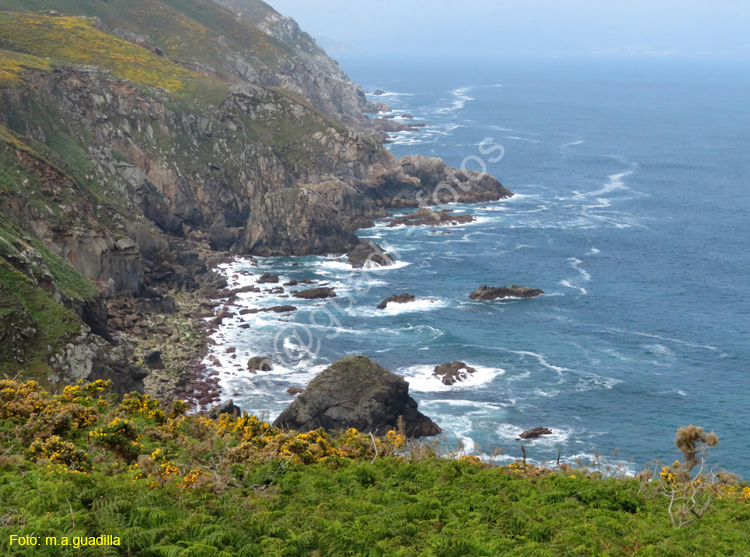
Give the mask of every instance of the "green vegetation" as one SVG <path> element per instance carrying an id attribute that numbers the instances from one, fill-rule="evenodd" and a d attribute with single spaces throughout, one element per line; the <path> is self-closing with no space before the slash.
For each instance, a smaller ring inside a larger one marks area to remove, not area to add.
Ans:
<path id="1" fill-rule="evenodd" d="M 40 554 L 41 548 L 9 546 L 10 535 L 67 538 L 107 535 L 119 537 L 120 545 L 84 548 L 43 546 L 44 555 L 401 555 L 406 556 L 559 555 L 744 555 L 750 541 L 750 488 L 728 483 L 716 491 L 716 500 L 704 517 L 681 529 L 671 525 L 660 479 L 602 478 L 599 474 L 565 467 L 557 472 L 520 462 L 500 467 L 488 466 L 474 457 L 442 460 L 423 445 L 404 446 L 406 440 L 395 431 L 378 440 L 351 430 L 334 437 L 318 430 L 307 434 L 285 433 L 251 416 L 210 418 L 185 414 L 186 405 L 178 402 L 166 408 L 144 395 L 129 394 L 121 403 L 106 395 L 104 382 L 68 387 L 58 396 L 49 395 L 36 384 L 3 380 L 0 386 L 0 542 L 7 553 L 20 556 Z"/>
<path id="2" fill-rule="evenodd" d="M 116 75 L 147 87 L 157 87 L 176 92 L 199 94 L 205 89 L 212 92 L 219 85 L 212 80 L 189 71 L 150 52 L 145 49 L 96 29 L 92 19 L 81 17 L 48 17 L 3 11 L 0 15 L 0 47 L 30 56 L 20 59 L 12 53 L 8 58 L 0 58 L 0 84 L 17 85 L 20 73 L 24 67 L 31 69 L 47 69 L 48 61 L 59 64 L 93 65 L 109 70 Z"/>
<path id="3" fill-rule="evenodd" d="M 55 10 L 64 15 L 99 17 L 109 29 L 121 29 L 148 37 L 171 59 L 179 63 L 196 63 L 212 68 L 219 73 L 232 71 L 227 59 L 234 52 L 250 51 L 273 70 L 277 70 L 281 61 L 291 53 L 291 49 L 283 43 L 274 39 L 258 29 L 237 19 L 232 12 L 208 0 L 0 0 L 0 10 L 23 12 L 40 12 Z"/>
<path id="4" fill-rule="evenodd" d="M 48 62 L 36 57 L 6 50 L 0 48 L 0 88 L 17 86 L 22 83 L 21 75 L 29 70 L 47 70 L 51 67 Z"/>
<path id="5" fill-rule="evenodd" d="M 81 322 L 72 311 L 63 307 L 54 298 L 0 257 L 0 374 L 16 375 L 22 370 L 25 377 L 37 378 L 46 384 L 46 379 L 51 372 L 48 361 L 76 336 L 80 334 Z"/>

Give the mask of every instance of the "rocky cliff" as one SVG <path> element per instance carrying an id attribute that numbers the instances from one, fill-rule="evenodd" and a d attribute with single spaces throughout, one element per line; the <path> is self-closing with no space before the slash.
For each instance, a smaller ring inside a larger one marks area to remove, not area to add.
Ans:
<path id="1" fill-rule="evenodd" d="M 364 102 L 359 90 L 294 23 L 265 8 L 255 14 L 257 26 L 208 0 L 78 2 L 0 0 L 0 8 L 56 8 L 94 18 L 0 11 L 0 217 L 0 249 L 7 277 L 38 289 L 71 314 L 70 327 L 60 328 L 51 353 L 28 348 L 41 363 L 36 376 L 58 382 L 104 375 L 132 374 L 128 380 L 118 379 L 123 388 L 137 385 L 142 374 L 125 355 L 116 365 L 111 347 L 94 343 L 90 334 L 110 341 L 102 299 L 115 296 L 146 296 L 157 312 L 167 292 L 194 289 L 215 279 L 204 263 L 216 251 L 241 254 L 282 255 L 344 253 L 359 245 L 354 231 L 391 209 L 447 202 L 449 189 L 462 201 L 484 201 L 512 195 L 491 176 L 451 171 L 440 160 L 414 156 L 398 162 L 376 139 L 341 122 L 358 120 Z M 8 287 L 3 296 L 6 307 L 28 306 Z M 12 371 L 25 360 L 7 354 L 0 371 Z M 13 327 L 0 341 L 8 344 L 18 333 Z M 41 322 L 31 314 L 27 333 Z M 85 358 L 77 347 L 88 346 Z"/>

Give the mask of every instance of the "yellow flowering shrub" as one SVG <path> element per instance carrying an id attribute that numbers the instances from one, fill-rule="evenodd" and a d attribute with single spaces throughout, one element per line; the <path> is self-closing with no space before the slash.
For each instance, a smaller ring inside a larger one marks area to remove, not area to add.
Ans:
<path id="1" fill-rule="evenodd" d="M 117 410 L 117 412 L 123 415 L 136 416 L 141 416 L 155 421 L 160 424 L 165 422 L 167 418 L 165 414 L 161 409 L 161 403 L 156 399 L 152 398 L 147 394 L 142 394 L 133 392 L 125 395 Z"/>
<path id="2" fill-rule="evenodd" d="M 176 91 L 183 89 L 187 82 L 200 76 L 131 43 L 96 29 L 93 18 L 81 17 L 49 17 L 27 14 L 5 12 L 0 15 L 0 35 L 7 47 L 33 55 L 15 63 L 33 64 L 34 57 L 49 58 L 56 61 L 84 65 L 94 65 L 110 70 L 115 74 L 139 84 Z M 14 60 L 10 59 L 5 68 L 0 64 L 0 78 L 6 77 L 11 84 L 24 71 L 13 64 Z M 39 67 L 44 67 L 40 59 Z"/>
<path id="3" fill-rule="evenodd" d="M 62 440 L 59 436 L 54 436 L 44 439 L 38 439 L 31 444 L 27 452 L 30 459 L 36 462 L 47 460 L 52 465 L 63 465 L 70 470 L 76 470 L 84 472 L 91 470 L 91 464 L 87 454 L 82 450 L 77 447 L 74 443 Z"/>

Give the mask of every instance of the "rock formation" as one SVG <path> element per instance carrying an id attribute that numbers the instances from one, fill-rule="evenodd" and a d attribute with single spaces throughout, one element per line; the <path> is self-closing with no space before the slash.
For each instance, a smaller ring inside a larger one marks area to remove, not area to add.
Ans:
<path id="1" fill-rule="evenodd" d="M 488 301 L 510 297 L 523 298 L 530 298 L 539 296 L 545 293 L 541 290 L 513 285 L 509 287 L 491 287 L 482 285 L 468 296 L 475 300 L 484 301 Z"/>
<path id="2" fill-rule="evenodd" d="M 317 299 L 332 298 L 337 296 L 332 288 L 328 287 L 319 287 L 317 288 L 308 289 L 293 293 L 293 296 L 297 298 L 304 299 Z"/>
<path id="3" fill-rule="evenodd" d="M 367 268 L 381 266 L 388 266 L 394 263 L 393 257 L 386 252 L 379 246 L 371 242 L 362 242 L 353 249 L 347 252 L 348 263 L 354 268 Z"/>
<path id="4" fill-rule="evenodd" d="M 419 412 L 417 403 L 408 395 L 408 382 L 364 356 L 350 356 L 338 361 L 316 376 L 302 393 L 275 419 L 274 426 L 304 432 L 322 427 L 330 431 L 352 429 L 384 436 L 388 430 L 397 430 L 399 417 L 403 417 L 406 433 L 410 437 L 434 436 L 442 431 L 433 421 Z"/>
<path id="5" fill-rule="evenodd" d="M 226 414 L 233 416 L 241 416 L 242 412 L 241 408 L 234 404 L 235 403 L 231 399 L 223 403 L 210 409 L 208 413 L 210 419 L 218 419 L 221 415 Z"/>
<path id="6" fill-rule="evenodd" d="M 377 305 L 377 309 L 386 309 L 389 303 L 395 303 L 402 304 L 412 302 L 416 300 L 416 296 L 406 293 L 398 295 L 393 295 L 387 298 Z"/>
<path id="7" fill-rule="evenodd" d="M 427 225 L 431 226 L 452 225 L 464 224 L 474 221 L 474 216 L 467 214 L 456 214 L 449 210 L 445 209 L 437 211 L 426 207 L 418 210 L 412 213 L 392 219 L 389 223 L 389 227 L 400 225 L 415 226 Z"/>
<path id="8" fill-rule="evenodd" d="M 454 361 L 453 362 L 445 363 L 439 365 L 434 368 L 433 375 L 434 376 L 441 380 L 442 383 L 449 386 L 467 379 L 472 374 L 477 370 L 462 362 Z"/>
<path id="9" fill-rule="evenodd" d="M 273 367 L 270 357 L 266 357 L 254 356 L 249 359 L 247 363 L 247 369 L 252 372 L 261 371 L 265 372 L 267 371 L 271 371 Z"/>
<path id="10" fill-rule="evenodd" d="M 551 429 L 546 428 L 542 427 L 535 427 L 520 434 L 516 440 L 527 439 L 534 439 L 539 437 L 543 435 L 549 435 L 553 433 Z"/>

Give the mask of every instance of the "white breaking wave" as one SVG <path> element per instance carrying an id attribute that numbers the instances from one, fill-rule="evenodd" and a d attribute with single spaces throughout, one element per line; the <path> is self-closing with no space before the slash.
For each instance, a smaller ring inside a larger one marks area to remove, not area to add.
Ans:
<path id="1" fill-rule="evenodd" d="M 464 108 L 466 103 L 475 100 L 474 98 L 467 95 L 467 93 L 474 87 L 464 87 L 456 89 L 450 92 L 455 99 L 450 107 L 442 108 L 436 110 L 437 113 L 444 114 L 454 111 L 460 110 Z"/>
<path id="2" fill-rule="evenodd" d="M 405 261 L 396 261 L 394 264 L 386 266 L 378 266 L 380 265 L 369 266 L 365 269 L 355 269 L 341 258 L 337 258 L 335 259 L 326 259 L 319 262 L 318 265 L 323 268 L 340 272 L 341 271 L 345 271 L 350 273 L 355 272 L 360 274 L 371 273 L 380 277 L 385 276 L 388 272 L 403 268 L 411 264 Z"/>
<path id="3" fill-rule="evenodd" d="M 571 262 L 571 266 L 579 272 L 585 281 L 589 281 L 591 279 L 591 275 L 584 269 L 581 268 L 582 261 L 576 258 L 570 258 L 567 260 Z"/>
<path id="4" fill-rule="evenodd" d="M 567 147 L 576 146 L 584 143 L 586 141 L 584 140 L 579 140 L 577 141 L 576 141 L 568 143 L 561 145 L 561 149 L 563 149 Z"/>
<path id="5" fill-rule="evenodd" d="M 586 295 L 587 293 L 586 289 L 582 287 L 576 286 L 570 283 L 570 281 L 566 280 L 561 280 L 558 284 L 568 288 L 575 289 L 580 291 L 582 295 Z"/>
<path id="6" fill-rule="evenodd" d="M 452 386 L 444 385 L 438 378 L 433 375 L 435 365 L 418 365 L 399 370 L 395 373 L 404 377 L 409 383 L 410 391 L 425 392 L 445 392 L 458 391 L 484 385 L 492 381 L 494 378 L 504 374 L 505 370 L 498 368 L 479 366 L 467 362 L 467 365 L 476 369 L 475 373 L 469 375 L 465 381 L 458 382 Z"/>
<path id="7" fill-rule="evenodd" d="M 446 300 L 438 299 L 430 299 L 425 298 L 419 299 L 412 302 L 402 303 L 389 303 L 385 309 L 379 309 L 375 307 L 364 307 L 360 306 L 352 310 L 350 314 L 367 317 L 379 317 L 400 315 L 406 313 L 430 311 L 442 308 L 449 305 Z"/>
<path id="8" fill-rule="evenodd" d="M 574 433 L 573 429 L 556 427 L 548 424 L 545 426 L 552 430 L 552 434 L 548 435 L 543 435 L 535 439 L 523 440 L 523 443 L 528 444 L 546 446 L 555 446 L 567 443 Z M 501 423 L 496 427 L 496 432 L 502 441 L 514 441 L 519 438 L 520 434 L 531 426 L 525 427 L 510 423 Z"/>

